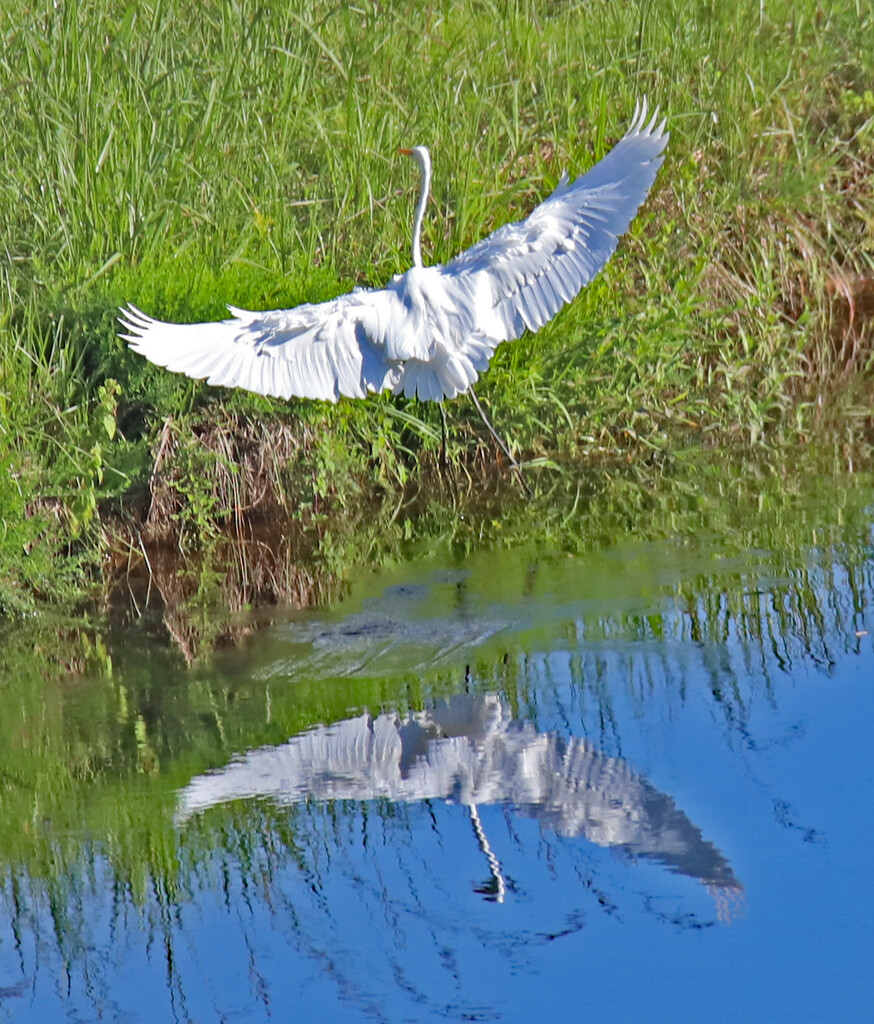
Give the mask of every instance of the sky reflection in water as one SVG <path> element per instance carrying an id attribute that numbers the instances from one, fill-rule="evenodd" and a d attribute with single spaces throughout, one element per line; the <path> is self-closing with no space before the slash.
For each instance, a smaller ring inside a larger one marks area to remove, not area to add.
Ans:
<path id="1" fill-rule="evenodd" d="M 312 683 L 336 698 L 348 693 L 348 714 L 277 743 L 258 738 L 193 773 L 167 809 L 178 831 L 179 887 L 171 895 L 154 889 L 139 901 L 119 886 L 99 835 L 85 849 L 94 869 L 53 892 L 21 872 L 7 873 L 0 941 L 0 1007 L 14 1020 L 375 1020 L 819 1021 L 864 1019 L 874 992 L 868 962 L 873 938 L 870 870 L 872 669 L 870 561 L 812 548 L 803 558 L 726 554 L 717 538 L 669 539 L 565 558 L 529 551 L 482 552 L 458 564 L 434 556 L 363 583 L 347 602 L 323 613 L 299 615 L 214 660 L 215 686 L 265 686 L 276 700 L 292 700 Z M 358 680 L 383 687 L 379 704 L 360 704 Z"/>

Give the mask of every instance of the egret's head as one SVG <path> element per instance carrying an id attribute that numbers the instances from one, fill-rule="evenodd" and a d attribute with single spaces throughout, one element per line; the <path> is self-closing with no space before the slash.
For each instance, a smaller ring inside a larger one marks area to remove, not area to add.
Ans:
<path id="1" fill-rule="evenodd" d="M 397 150 L 400 154 L 411 157 L 418 164 L 423 175 L 430 173 L 431 163 L 430 156 L 428 148 L 424 146 L 416 146 L 412 148 L 404 148 Z"/>

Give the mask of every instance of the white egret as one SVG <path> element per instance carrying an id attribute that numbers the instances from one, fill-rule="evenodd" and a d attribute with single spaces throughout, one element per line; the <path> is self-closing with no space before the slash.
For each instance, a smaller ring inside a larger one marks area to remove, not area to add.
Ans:
<path id="1" fill-rule="evenodd" d="M 500 343 L 540 329 L 605 266 L 654 181 L 669 135 L 655 113 L 648 121 L 646 100 L 637 106 L 631 126 L 619 143 L 595 166 L 572 183 L 565 172 L 554 192 L 523 220 L 503 226 L 444 265 L 424 266 L 421 255 L 421 229 L 430 190 L 431 164 L 427 147 L 403 150 L 420 165 L 422 188 L 414 219 L 411 268 L 381 289 L 357 288 L 330 301 L 259 313 L 228 306 L 232 318 L 217 322 L 180 324 L 157 321 L 131 305 L 122 310 L 123 339 L 153 363 L 214 384 L 288 399 L 293 396 L 336 402 L 342 396 L 357 398 L 388 389 L 397 394 L 438 402 L 468 391 L 476 402 L 472 389 Z"/>

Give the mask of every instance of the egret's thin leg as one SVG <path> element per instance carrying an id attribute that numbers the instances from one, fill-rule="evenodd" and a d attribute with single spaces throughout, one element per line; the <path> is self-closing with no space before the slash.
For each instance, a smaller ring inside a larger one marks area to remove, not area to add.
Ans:
<path id="1" fill-rule="evenodd" d="M 481 418 L 496 442 L 507 457 L 516 476 L 519 482 L 526 494 L 531 494 L 523 479 L 520 466 L 512 454 L 508 446 L 498 434 L 486 415 L 472 387 L 467 390 Z"/>
<path id="2" fill-rule="evenodd" d="M 445 473 L 447 466 L 447 423 L 445 409 L 442 401 L 438 403 L 441 417 L 441 438 L 440 461 L 441 468 Z"/>
<path id="3" fill-rule="evenodd" d="M 495 902 L 503 903 L 506 892 L 506 883 L 502 873 L 500 861 L 492 850 L 482 824 L 476 804 L 469 804 L 468 808 L 475 835 L 481 850 L 487 859 L 492 880 L 492 897 Z"/>

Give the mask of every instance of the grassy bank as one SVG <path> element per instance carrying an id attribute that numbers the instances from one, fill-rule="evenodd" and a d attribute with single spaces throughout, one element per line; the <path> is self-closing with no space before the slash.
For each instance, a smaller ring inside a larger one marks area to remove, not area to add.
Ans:
<path id="1" fill-rule="evenodd" d="M 322 500 L 355 501 L 351 480 L 396 488 L 437 452 L 438 409 L 384 396 L 362 403 L 278 402 L 213 390 L 149 367 L 116 339 L 115 308 L 128 300 L 165 319 L 218 319 L 227 303 L 264 309 L 328 298 L 356 284 L 378 284 L 407 265 L 415 180 L 397 147 L 422 142 L 433 146 L 436 184 L 423 239 L 428 258 L 441 262 L 505 221 L 521 216 L 554 185 L 563 169 L 584 170 L 621 136 L 641 93 L 658 102 L 669 117 L 671 144 L 653 194 L 606 272 L 546 330 L 500 349 L 479 391 L 502 430 L 525 457 L 571 458 L 630 445 L 662 448 L 681 435 L 742 443 L 808 438 L 824 419 L 847 416 L 864 431 L 870 406 L 870 318 L 874 215 L 874 17 L 866 3 L 801 1 L 760 4 L 457 2 L 414 10 L 399 4 L 120 3 L 110 0 L 8 1 L 0 16 L 0 613 L 26 610 L 34 601 L 76 586 L 108 545 L 107 517 L 130 516 L 129 536 L 172 526 L 190 544 L 214 530 L 233 497 L 241 508 L 278 493 L 294 512 L 319 511 Z M 455 463 L 494 458 L 467 401 L 448 406 Z"/>

